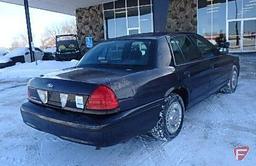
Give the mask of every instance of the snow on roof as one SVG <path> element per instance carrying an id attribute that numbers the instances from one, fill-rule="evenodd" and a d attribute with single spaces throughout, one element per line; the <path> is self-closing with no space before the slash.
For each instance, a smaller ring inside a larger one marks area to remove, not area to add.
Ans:
<path id="1" fill-rule="evenodd" d="M 7 57 L 4 56 L 0 56 L 0 65 L 2 63 L 6 63 L 11 61 L 11 59 Z"/>
<path id="2" fill-rule="evenodd" d="M 44 52 L 51 53 L 55 53 L 56 51 L 56 47 L 51 47 L 53 48 L 47 48 L 43 50 Z"/>
<path id="3" fill-rule="evenodd" d="M 13 57 L 22 56 L 23 54 L 23 57 L 26 53 L 27 51 L 29 54 L 29 49 L 27 48 L 17 48 L 13 50 L 8 53 L 5 57 L 12 58 Z"/>
<path id="4" fill-rule="evenodd" d="M 0 48 L 0 56 L 2 56 L 10 51 L 7 50 L 9 49 L 4 48 Z"/>

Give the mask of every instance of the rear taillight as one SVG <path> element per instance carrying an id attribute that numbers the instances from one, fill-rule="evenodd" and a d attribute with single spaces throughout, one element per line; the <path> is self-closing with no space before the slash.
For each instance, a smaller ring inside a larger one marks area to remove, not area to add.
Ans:
<path id="1" fill-rule="evenodd" d="M 105 110 L 113 110 L 119 107 L 119 104 L 116 96 L 112 89 L 109 88 L 109 87 L 101 85 L 95 90 L 93 92 L 88 99 L 86 104 L 86 108 L 89 110 L 100 110 L 98 111 Z"/>

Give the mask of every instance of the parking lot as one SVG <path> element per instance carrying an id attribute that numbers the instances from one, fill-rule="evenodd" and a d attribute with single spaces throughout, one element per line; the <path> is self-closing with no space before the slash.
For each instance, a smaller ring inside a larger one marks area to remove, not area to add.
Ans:
<path id="1" fill-rule="evenodd" d="M 144 136 L 134 138 L 125 143 L 110 147 L 97 150 L 94 147 L 68 142 L 51 135 L 37 131 L 25 125 L 22 121 L 19 109 L 20 105 L 26 101 L 26 82 L 31 77 L 59 69 L 75 65 L 76 62 L 39 62 L 38 66 L 31 64 L 21 64 L 10 68 L 0 69 L 0 127 L 0 161 L 1 165 L 22 165 L 26 166 L 39 165 L 45 166 L 46 165 L 56 166 L 65 165 L 75 166 L 86 165 L 182 165 L 194 165 L 198 166 L 211 165 L 246 165 L 251 166 L 256 164 L 256 104 L 255 100 L 256 94 L 256 54 L 240 55 L 241 67 L 241 73 L 238 87 L 236 93 L 232 94 L 215 94 L 190 109 L 185 115 L 184 125 L 180 135 L 170 142 L 166 143 L 155 141 Z M 250 147 L 249 153 L 243 161 L 237 161 L 232 150 L 239 145 L 245 145 Z"/>

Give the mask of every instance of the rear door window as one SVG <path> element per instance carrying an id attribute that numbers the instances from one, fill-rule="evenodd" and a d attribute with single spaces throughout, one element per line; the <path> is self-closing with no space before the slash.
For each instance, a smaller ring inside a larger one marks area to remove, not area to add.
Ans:
<path id="1" fill-rule="evenodd" d="M 202 57 L 201 58 L 201 54 L 199 51 L 192 42 L 186 35 L 176 35 L 178 36 L 171 37 L 170 40 L 170 44 L 172 48 L 175 58 L 176 64 L 180 64 L 185 63 L 192 62 L 196 60 L 200 60 Z"/>
<path id="2" fill-rule="evenodd" d="M 177 65 L 184 63 L 185 63 L 185 59 L 181 50 L 177 43 L 177 42 L 174 38 L 170 38 L 170 39 L 169 43 L 172 49 L 174 56 L 175 61 Z"/>

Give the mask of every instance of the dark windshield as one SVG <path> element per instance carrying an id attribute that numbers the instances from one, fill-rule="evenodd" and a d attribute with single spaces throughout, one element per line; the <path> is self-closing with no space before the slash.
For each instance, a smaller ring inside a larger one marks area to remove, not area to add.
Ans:
<path id="1" fill-rule="evenodd" d="M 65 40 L 61 41 L 58 41 L 57 46 L 57 50 L 58 52 L 63 53 L 77 51 L 79 50 L 77 41 L 75 40 Z"/>
<path id="2" fill-rule="evenodd" d="M 89 65 L 98 66 L 102 66 L 100 65 L 107 66 L 139 66 L 143 67 L 150 65 L 151 57 L 153 50 L 153 41 L 151 40 L 117 40 L 113 41 L 109 41 L 101 43 L 96 46 L 91 50 L 87 53 L 85 55 L 80 62 L 78 66 L 91 66 Z"/>

